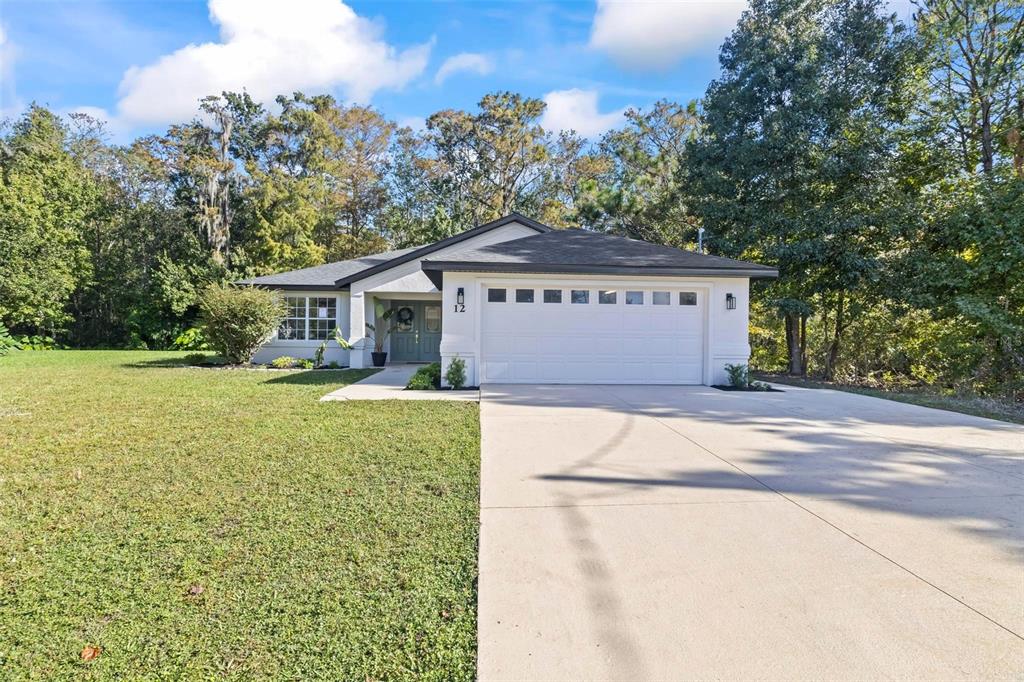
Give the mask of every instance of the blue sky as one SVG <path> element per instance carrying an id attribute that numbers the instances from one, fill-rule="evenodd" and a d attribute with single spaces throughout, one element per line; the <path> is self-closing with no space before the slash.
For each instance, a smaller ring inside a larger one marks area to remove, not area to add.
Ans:
<path id="1" fill-rule="evenodd" d="M 546 126 L 555 129 L 572 128 L 592 139 L 619 122 L 624 107 L 643 107 L 662 97 L 682 101 L 700 97 L 717 73 L 717 49 L 744 7 L 743 0 L 693 0 L 638 2 L 455 2 L 336 0 L 104 0 L 4 0 L 0 6 L 0 111 L 10 117 L 34 100 L 62 112 L 85 111 L 107 120 L 116 140 L 165 129 L 167 124 L 192 117 L 198 96 L 226 89 L 244 90 L 264 101 L 299 88 L 310 95 L 328 91 L 344 101 L 370 103 L 398 122 L 416 125 L 432 112 L 445 108 L 470 108 L 487 92 L 506 89 L 545 99 L 549 105 Z"/>

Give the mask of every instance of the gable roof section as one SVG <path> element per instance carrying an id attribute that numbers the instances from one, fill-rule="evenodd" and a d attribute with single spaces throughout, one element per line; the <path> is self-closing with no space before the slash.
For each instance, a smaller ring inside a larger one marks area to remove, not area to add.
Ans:
<path id="1" fill-rule="evenodd" d="M 317 290 L 343 288 L 353 282 L 421 257 L 425 255 L 512 223 L 518 223 L 542 233 L 552 231 L 549 227 L 514 212 L 506 216 L 431 244 L 375 254 L 355 259 L 330 263 L 313 267 L 242 280 L 236 283 L 274 288 L 305 290 Z"/>
<path id="2" fill-rule="evenodd" d="M 341 277 L 335 282 L 336 286 L 341 287 L 410 261 L 421 258 L 426 255 L 512 223 L 518 223 L 542 233 L 552 232 L 551 228 L 514 212 L 506 216 L 425 246 L 409 250 L 401 255 L 388 261 L 362 271 Z"/>
<path id="3" fill-rule="evenodd" d="M 636 275 L 643 276 L 702 276 L 772 278 L 779 276 L 775 268 L 754 263 L 716 256 L 706 255 L 633 239 L 578 229 L 552 231 L 488 246 L 447 254 L 443 259 L 422 261 L 422 268 L 435 284 L 440 288 L 441 272 L 448 271 L 510 273 Z"/>
<path id="4" fill-rule="evenodd" d="M 405 249 L 385 252 L 355 259 L 330 263 L 312 267 L 243 280 L 236 283 L 274 288 L 304 289 L 308 290 L 319 289 L 334 289 L 338 279 L 351 275 L 393 260 L 421 247 L 414 247 Z"/>

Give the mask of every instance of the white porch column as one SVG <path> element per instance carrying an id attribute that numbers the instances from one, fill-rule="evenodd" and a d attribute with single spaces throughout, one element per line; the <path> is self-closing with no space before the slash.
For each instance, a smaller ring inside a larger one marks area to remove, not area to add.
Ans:
<path id="1" fill-rule="evenodd" d="M 369 365 L 365 348 L 367 344 L 365 324 L 367 320 L 366 315 L 366 307 L 367 299 L 372 299 L 372 295 L 365 294 L 364 292 L 351 290 L 349 311 L 350 315 L 350 336 L 349 340 L 353 346 L 349 353 L 349 365 L 353 368 L 364 368 Z"/>

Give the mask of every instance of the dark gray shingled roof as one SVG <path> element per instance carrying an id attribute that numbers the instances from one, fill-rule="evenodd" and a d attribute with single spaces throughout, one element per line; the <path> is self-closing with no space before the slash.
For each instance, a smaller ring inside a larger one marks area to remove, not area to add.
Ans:
<path id="1" fill-rule="evenodd" d="M 658 276 L 684 276 L 688 275 L 774 278 L 779 274 L 775 268 L 749 262 L 697 253 L 627 238 L 579 229 L 565 229 L 552 231 L 488 246 L 446 254 L 437 260 L 424 259 L 420 266 L 437 286 L 443 271 L 525 273 L 545 273 L 608 274 Z"/>
<path id="2" fill-rule="evenodd" d="M 347 287 L 351 282 L 366 278 L 376 273 L 419 258 L 433 252 L 511 223 L 518 223 L 540 232 L 549 232 L 552 228 L 514 212 L 503 217 L 430 244 L 371 255 L 356 259 L 331 263 L 313 267 L 238 281 L 236 284 L 256 285 L 271 288 L 302 289 L 308 290 L 342 288 Z"/>
<path id="3" fill-rule="evenodd" d="M 380 253 L 355 259 L 330 263 L 318 266 L 264 276 L 243 280 L 236 283 L 276 288 L 305 289 L 334 289 L 338 280 L 358 273 L 388 262 L 416 250 L 421 247 L 413 247 L 404 249 Z"/>

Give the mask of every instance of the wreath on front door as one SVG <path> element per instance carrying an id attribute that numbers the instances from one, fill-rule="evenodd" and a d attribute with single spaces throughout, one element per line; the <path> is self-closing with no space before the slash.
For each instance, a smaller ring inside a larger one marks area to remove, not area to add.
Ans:
<path id="1" fill-rule="evenodd" d="M 414 310 L 409 307 L 401 307 L 397 313 L 397 320 L 401 325 L 406 326 L 411 325 L 414 319 Z"/>

